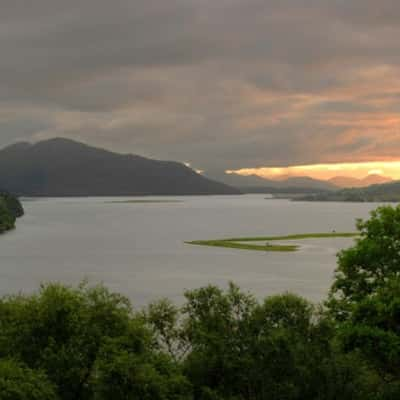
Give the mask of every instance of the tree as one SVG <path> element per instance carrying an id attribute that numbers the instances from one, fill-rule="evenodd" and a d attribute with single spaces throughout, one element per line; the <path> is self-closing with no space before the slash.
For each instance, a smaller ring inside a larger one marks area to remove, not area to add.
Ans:
<path id="1" fill-rule="evenodd" d="M 92 383 L 94 395 L 93 400 L 134 400 L 138 399 L 145 400 L 192 400 L 191 386 L 181 373 L 178 365 L 168 356 L 150 351 L 152 346 L 148 345 L 138 352 L 131 348 L 131 340 L 124 340 L 116 339 L 108 342 L 103 348 L 96 362 Z"/>
<path id="2" fill-rule="evenodd" d="M 266 400 L 299 399 L 366 399 L 365 386 L 359 384 L 363 377 L 362 364 L 352 356 L 342 356 L 333 344 L 333 327 L 313 305 L 296 295 L 288 294 L 269 297 L 261 305 L 251 296 L 240 291 L 235 285 L 231 284 L 226 292 L 214 286 L 210 286 L 185 293 L 187 301 L 183 308 L 181 325 L 187 342 L 191 350 L 184 362 L 185 371 L 194 388 L 195 399 L 203 400 L 226 399 Z"/>
<path id="3" fill-rule="evenodd" d="M 15 224 L 15 217 L 10 211 L 4 198 L 0 196 L 0 233 L 14 228 Z"/>
<path id="4" fill-rule="evenodd" d="M 382 399 L 400 398 L 400 278 L 393 278 L 382 284 L 372 295 L 362 299 L 357 303 L 353 305 L 352 312 L 349 318 L 339 326 L 339 337 L 345 352 L 357 352 L 362 354 L 378 374 L 381 380 L 381 386 L 378 392 Z"/>
<path id="5" fill-rule="evenodd" d="M 51 384 L 46 375 L 40 371 L 35 371 L 26 367 L 27 366 L 10 359 L 0 360 L 0 400 L 56 400 L 57 398 L 54 385 Z"/>
<path id="6" fill-rule="evenodd" d="M 7 192 L 1 192 L 0 190 L 0 197 L 4 200 L 7 207 L 11 214 L 16 218 L 20 217 L 24 215 L 24 211 L 23 207 L 21 203 L 17 197 Z"/>
<path id="7" fill-rule="evenodd" d="M 181 391 L 173 383 L 183 377 L 178 368 L 172 368 L 173 363 L 167 355 L 164 363 L 169 363 L 171 372 L 159 367 L 160 362 L 159 353 L 153 344 L 154 340 L 141 315 L 133 312 L 129 302 L 125 297 L 110 292 L 102 286 L 91 288 L 84 284 L 75 289 L 57 284 L 43 285 L 39 293 L 29 296 L 15 296 L 3 298 L 0 302 L 0 358 L 13 358 L 23 363 L 32 370 L 44 372 L 55 387 L 61 400 L 80 400 L 91 399 L 105 392 L 104 386 L 109 383 L 109 388 L 115 388 L 110 377 L 116 368 L 124 379 L 135 379 L 130 373 L 136 364 L 138 368 L 138 376 L 142 377 L 143 389 L 156 374 L 159 378 L 153 385 L 160 381 L 165 388 L 160 399 L 171 400 L 176 399 L 174 390 Z M 119 399 L 134 398 L 137 387 L 125 386 L 125 390 L 120 397 L 112 396 L 107 398 Z M 121 371 L 125 365 L 126 369 Z"/>
<path id="8" fill-rule="evenodd" d="M 371 217 L 366 221 L 358 220 L 357 225 L 360 237 L 354 246 L 339 253 L 338 258 L 338 265 L 335 276 L 335 281 L 332 287 L 329 303 L 330 309 L 336 313 L 336 318 L 344 320 L 349 316 L 353 305 L 374 294 L 376 290 L 393 277 L 399 276 L 400 272 L 400 205 L 396 207 L 387 206 L 381 207 L 371 212 Z"/>
<path id="9" fill-rule="evenodd" d="M 337 324 L 337 337 L 344 352 L 350 354 L 358 354 L 365 359 L 380 380 L 380 384 L 376 392 L 376 399 L 396 399 L 400 397 L 400 241 L 400 206 L 395 207 L 385 206 L 371 212 L 371 218 L 365 221 L 359 220 L 357 226 L 361 236 L 354 246 L 341 252 L 338 257 L 338 267 L 336 272 L 335 279 L 327 305 Z"/>

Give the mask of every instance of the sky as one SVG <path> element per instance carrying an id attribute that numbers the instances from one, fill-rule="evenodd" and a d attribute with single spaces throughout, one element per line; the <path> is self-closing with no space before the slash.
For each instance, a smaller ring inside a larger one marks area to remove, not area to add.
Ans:
<path id="1" fill-rule="evenodd" d="M 243 176 L 256 175 L 266 178 L 280 180 L 289 177 L 302 177 L 306 176 L 322 180 L 327 180 L 339 177 L 349 177 L 358 179 L 362 179 L 368 177 L 374 177 L 378 175 L 396 180 L 400 180 L 400 161 L 380 162 L 375 161 L 373 162 L 362 162 L 340 163 L 321 164 L 301 165 L 278 167 L 245 168 L 236 170 L 226 170 L 226 174 L 238 174 Z"/>
<path id="2" fill-rule="evenodd" d="M 208 171 L 232 170 L 273 171 L 281 167 L 282 174 L 291 173 L 287 166 L 315 166 L 311 170 L 324 177 L 332 163 L 344 175 L 354 174 L 354 165 L 364 164 L 363 175 L 375 170 L 400 177 L 400 148 L 400 0 L 42 0 L 0 0 L 0 147 L 22 140 L 36 141 L 54 137 L 66 137 L 115 151 L 190 163 L 196 169 Z M 381 164 L 364 166 L 373 161 Z"/>

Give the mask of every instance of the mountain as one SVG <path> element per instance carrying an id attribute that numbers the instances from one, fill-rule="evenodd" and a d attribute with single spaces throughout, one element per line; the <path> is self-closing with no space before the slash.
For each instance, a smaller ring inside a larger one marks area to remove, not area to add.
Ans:
<path id="1" fill-rule="evenodd" d="M 107 196 L 130 195 L 173 195 L 238 194 L 239 190 L 222 183 L 207 179 L 181 163 L 169 161 L 161 161 L 150 159 L 135 155 L 118 154 L 64 138 L 55 138 L 34 144 L 26 143 L 18 143 L 0 150 L 0 186 L 18 195 L 31 196 Z"/>
<path id="2" fill-rule="evenodd" d="M 234 173 L 229 174 L 223 171 L 206 171 L 205 174 L 208 178 L 213 179 L 231 186 L 237 187 L 238 188 L 270 186 L 274 183 L 274 181 L 262 178 L 256 175 L 249 175 L 245 176 Z"/>
<path id="3" fill-rule="evenodd" d="M 337 186 L 329 182 L 315 179 L 310 177 L 305 176 L 303 177 L 289 177 L 284 180 L 275 182 L 280 186 L 278 187 L 295 187 L 302 188 L 306 187 L 311 189 L 322 190 L 333 190 L 337 189 Z"/>
<path id="4" fill-rule="evenodd" d="M 331 183 L 341 188 L 350 187 L 359 187 L 361 186 L 361 182 L 359 179 L 351 177 L 342 176 L 338 176 L 327 180 Z"/>
<path id="5" fill-rule="evenodd" d="M 296 200 L 311 201 L 324 201 L 357 202 L 400 202 L 400 181 L 396 181 L 388 183 L 372 185 L 365 188 L 358 188 L 344 189 L 333 192 L 320 193 L 296 198 Z"/>
<path id="6" fill-rule="evenodd" d="M 339 176 L 329 179 L 329 182 L 339 187 L 346 188 L 358 188 L 365 187 L 376 184 L 381 184 L 391 182 L 392 180 L 391 178 L 376 174 L 371 174 L 364 178 L 360 179 L 349 177 Z"/>
<path id="7" fill-rule="evenodd" d="M 393 182 L 393 179 L 389 177 L 387 177 L 377 174 L 371 174 L 361 180 L 364 185 L 367 186 L 379 184 L 381 184 Z"/>
<path id="8" fill-rule="evenodd" d="M 267 179 L 254 175 L 245 176 L 233 173 L 229 174 L 222 172 L 217 172 L 206 172 L 206 175 L 225 183 L 240 188 L 243 192 L 252 193 L 270 193 L 283 192 L 287 193 L 298 192 L 310 192 L 332 190 L 338 190 L 337 186 L 330 182 L 314 179 L 306 176 L 302 177 L 288 177 L 278 180 Z"/>

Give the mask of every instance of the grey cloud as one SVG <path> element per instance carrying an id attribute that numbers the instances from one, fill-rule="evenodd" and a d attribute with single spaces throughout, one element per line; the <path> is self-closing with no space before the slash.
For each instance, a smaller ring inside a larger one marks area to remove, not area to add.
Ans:
<path id="1" fill-rule="evenodd" d="M 270 0 L 72 0 L 0 0 L 0 146 L 21 139 L 38 139 L 55 136 L 66 136 L 121 151 L 192 162 L 197 168 L 237 168 L 258 165 L 282 165 L 346 159 L 351 150 L 360 156 L 375 147 L 379 157 L 379 128 L 367 135 L 348 118 L 349 114 L 370 114 L 380 118 L 395 117 L 400 111 L 398 96 L 400 88 L 396 78 L 400 70 L 400 46 L 397 39 L 400 34 L 400 2 L 389 0 Z M 340 142 L 346 132 L 360 130 L 357 140 Z"/>

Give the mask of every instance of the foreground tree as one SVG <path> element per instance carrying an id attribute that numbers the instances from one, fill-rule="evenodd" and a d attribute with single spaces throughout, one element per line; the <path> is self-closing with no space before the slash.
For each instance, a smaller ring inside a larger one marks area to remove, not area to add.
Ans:
<path id="1" fill-rule="evenodd" d="M 346 320 L 338 325 L 338 337 L 345 353 L 360 353 L 376 373 L 380 380 L 380 386 L 377 391 L 376 399 L 400 399 L 400 278 L 394 278 L 382 284 L 373 294 L 353 304 L 351 313 Z"/>
<path id="2" fill-rule="evenodd" d="M 373 211 L 369 220 L 357 222 L 360 233 L 360 238 L 354 246 L 341 252 L 339 256 L 339 261 L 335 280 L 328 303 L 329 308 L 337 323 L 337 336 L 342 347 L 345 352 L 360 355 L 367 361 L 380 379 L 380 386 L 377 391 L 375 399 L 400 399 L 400 217 L 400 206 L 395 207 L 385 206 Z"/>
<path id="3" fill-rule="evenodd" d="M 187 292 L 185 305 L 180 311 L 164 301 L 150 308 L 148 318 L 163 348 L 185 349 L 183 360 L 184 370 L 194 389 L 194 398 L 199 400 L 236 399 L 256 400 L 293 399 L 367 399 L 367 388 L 363 364 L 356 356 L 340 354 L 334 344 L 332 325 L 309 303 L 300 297 L 289 294 L 267 298 L 261 305 L 252 296 L 240 291 L 235 285 L 231 284 L 227 291 L 211 286 Z"/>
<path id="4" fill-rule="evenodd" d="M 13 358 L 35 371 L 42 371 L 55 387 L 60 399 L 70 400 L 100 398 L 126 399 L 149 398 L 155 393 L 159 393 L 154 399 L 166 400 L 180 398 L 175 396 L 175 381 L 183 378 L 178 368 L 169 357 L 159 355 L 154 346 L 151 333 L 146 327 L 140 315 L 133 312 L 127 299 L 122 296 L 111 293 L 103 287 L 88 288 L 85 284 L 75 289 L 55 284 L 51 284 L 42 287 L 38 295 L 8 297 L 0 300 L 0 358 Z M 123 381 L 127 384 L 117 391 L 118 385 Z M 182 388 L 177 388 L 179 394 Z"/>
<path id="5" fill-rule="evenodd" d="M 330 303 L 329 305 L 332 310 L 337 312 L 336 318 L 345 319 L 351 311 L 353 305 L 374 294 L 387 281 L 400 275 L 400 205 L 396 207 L 385 206 L 377 208 L 366 221 L 358 219 L 357 226 L 360 236 L 354 246 L 339 253 L 338 258 L 338 266 L 335 277 L 335 281 L 331 291 Z"/>
<path id="6" fill-rule="evenodd" d="M 2 233 L 6 231 L 14 228 L 15 224 L 16 217 L 10 211 L 4 198 L 0 196 L 0 233 Z"/>
<path id="7" fill-rule="evenodd" d="M 370 384 L 362 361 L 355 353 L 342 354 L 336 346 L 334 326 L 312 305 L 300 297 L 289 294 L 267 298 L 262 304 L 232 284 L 226 291 L 210 286 L 186 293 L 186 303 L 180 309 L 165 301 L 151 305 L 146 313 L 135 313 L 126 299 L 101 287 L 90 288 L 83 284 L 76 289 L 54 284 L 42 286 L 37 295 L 4 297 L 0 302 L 0 359 L 5 360 L 0 367 L 0 389 L 13 400 L 37 399 L 86 400 L 218 400 L 301 400 L 368 399 Z"/>
<path id="8" fill-rule="evenodd" d="M 4 360 L 0 360 L 0 400 L 57 400 L 57 397 L 54 385 L 51 384 L 47 377 L 43 372 L 31 370 L 22 364 L 12 360 L 2 359 Z"/>

